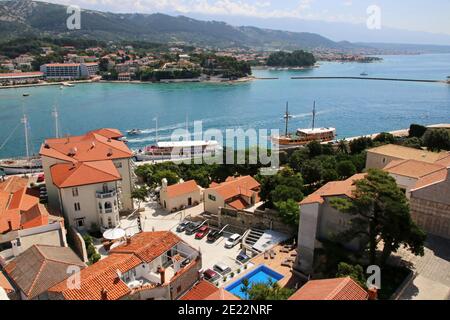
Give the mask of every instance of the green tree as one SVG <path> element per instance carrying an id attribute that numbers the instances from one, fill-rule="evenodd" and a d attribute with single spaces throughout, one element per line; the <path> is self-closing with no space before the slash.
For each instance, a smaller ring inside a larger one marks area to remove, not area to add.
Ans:
<path id="1" fill-rule="evenodd" d="M 367 289 L 366 283 L 367 281 L 365 277 L 364 270 L 362 266 L 360 265 L 352 265 L 344 262 L 340 262 L 338 266 L 338 271 L 336 275 L 336 278 L 350 277 L 355 281 L 362 287 Z"/>
<path id="2" fill-rule="evenodd" d="M 408 202 L 404 193 L 397 185 L 394 179 L 387 173 L 381 170 L 375 169 L 370 169 L 365 179 L 356 182 L 356 187 L 352 199 L 344 198 L 338 198 L 332 199 L 332 206 L 338 210 L 352 215 L 351 226 L 348 230 L 339 235 L 343 240 L 348 241 L 355 239 L 367 238 L 369 246 L 369 258 L 371 264 L 375 264 L 384 265 L 391 254 L 403 246 L 416 255 L 424 255 L 424 243 L 426 236 L 424 232 L 413 222 L 410 215 Z M 382 240 L 384 245 L 382 254 L 377 264 L 376 247 L 377 249 L 378 238 Z"/>
<path id="3" fill-rule="evenodd" d="M 427 130 L 428 129 L 424 126 L 416 124 L 411 124 L 409 131 L 409 137 L 413 137 L 420 138 L 424 135 Z"/>
<path id="4" fill-rule="evenodd" d="M 276 202 L 286 201 L 291 199 L 297 202 L 303 200 L 303 179 L 301 175 L 294 172 L 290 167 L 286 167 L 276 174 L 271 176 L 257 176 L 258 179 L 261 185 L 260 196 L 262 200 L 266 202 L 266 206 L 273 208 Z"/>
<path id="5" fill-rule="evenodd" d="M 395 142 L 395 136 L 390 133 L 384 132 L 379 134 L 372 140 L 375 142 L 377 142 L 383 144 L 391 144 Z"/>
<path id="6" fill-rule="evenodd" d="M 289 199 L 286 201 L 275 202 L 275 207 L 277 210 L 284 223 L 288 225 L 294 226 L 298 226 L 299 222 L 299 206 L 298 202 L 293 200 L 294 199 Z"/>
<path id="7" fill-rule="evenodd" d="M 346 140 L 344 139 L 343 139 L 338 142 L 337 149 L 338 153 L 345 154 L 345 155 L 349 153 L 349 146 Z"/>
<path id="8" fill-rule="evenodd" d="M 373 142 L 371 138 L 367 137 L 362 137 L 355 139 L 350 142 L 349 145 L 351 153 L 352 155 L 361 153 L 365 150 L 369 148 L 373 147 Z"/>
<path id="9" fill-rule="evenodd" d="M 178 183 L 180 179 L 179 175 L 175 172 L 170 170 L 163 169 L 163 170 L 155 172 L 152 178 L 151 177 L 151 182 L 153 186 L 160 185 L 162 180 L 162 179 L 166 179 L 168 183 L 168 185 L 173 185 Z"/>
<path id="10" fill-rule="evenodd" d="M 414 137 L 413 137 L 406 139 L 402 144 L 403 146 L 418 149 L 422 149 L 422 141 L 420 138 Z"/>
<path id="11" fill-rule="evenodd" d="M 322 155 L 322 146 L 320 142 L 316 141 L 312 141 L 307 145 L 307 149 L 308 147 L 310 157 L 313 158 Z"/>
<path id="12" fill-rule="evenodd" d="M 282 288 L 277 282 L 270 281 L 268 282 L 255 283 L 250 287 L 246 289 L 247 300 L 260 301 L 287 300 L 294 292 L 294 290 L 286 288 Z"/>
<path id="13" fill-rule="evenodd" d="M 450 132 L 445 129 L 428 129 L 425 133 L 423 137 L 423 142 L 424 144 L 429 150 L 434 151 L 440 152 L 442 150 L 450 150 Z"/>
<path id="14" fill-rule="evenodd" d="M 354 175 L 357 171 L 355 166 L 352 161 L 348 160 L 346 160 L 338 163 L 336 169 L 337 173 L 341 179 L 346 179 Z"/>
<path id="15" fill-rule="evenodd" d="M 142 202 L 145 202 L 148 195 L 149 190 L 147 186 L 143 186 L 135 188 L 134 189 L 131 194 L 132 199 L 137 200 L 138 202 L 138 208 L 140 208 Z"/>
<path id="16" fill-rule="evenodd" d="M 301 167 L 300 171 L 303 177 L 306 184 L 316 184 L 321 182 L 323 178 L 323 174 L 324 170 L 322 164 L 319 160 L 309 160 L 305 161 Z"/>
<path id="17" fill-rule="evenodd" d="M 300 172 L 302 164 L 307 160 L 308 160 L 310 156 L 309 153 L 309 149 L 305 148 L 302 148 L 302 149 L 294 151 L 288 158 L 288 163 L 291 168 L 296 172 Z"/>

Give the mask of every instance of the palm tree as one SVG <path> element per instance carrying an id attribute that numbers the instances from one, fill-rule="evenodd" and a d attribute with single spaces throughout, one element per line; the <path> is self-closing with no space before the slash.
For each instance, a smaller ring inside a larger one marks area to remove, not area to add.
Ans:
<path id="1" fill-rule="evenodd" d="M 249 282 L 250 281 L 246 278 L 245 277 L 242 281 L 242 288 L 240 289 L 241 293 L 243 293 L 245 296 L 246 301 L 248 298 L 248 293 L 250 289 Z"/>

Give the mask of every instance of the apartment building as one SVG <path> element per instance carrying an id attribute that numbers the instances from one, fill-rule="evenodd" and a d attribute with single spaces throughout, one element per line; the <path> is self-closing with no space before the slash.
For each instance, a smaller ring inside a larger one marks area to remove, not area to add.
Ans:
<path id="1" fill-rule="evenodd" d="M 119 226 L 119 215 L 121 211 L 132 212 L 134 207 L 131 195 L 134 185 L 134 164 L 132 160 L 133 153 L 124 142 L 119 140 L 122 136 L 121 132 L 115 129 L 98 129 L 81 136 L 69 136 L 64 138 L 50 139 L 45 140 L 40 150 L 46 181 L 50 207 L 62 213 L 69 225 L 81 229 L 93 229 L 98 226 L 102 230 Z"/>
<path id="2" fill-rule="evenodd" d="M 199 281 L 199 274 L 202 264 L 201 255 L 199 251 L 191 247 L 174 234 L 168 231 L 159 232 L 144 232 L 127 239 L 123 244 L 111 250 L 109 256 L 90 266 L 80 271 L 79 276 L 81 282 L 79 288 L 69 288 L 65 280 L 49 290 L 49 298 L 57 300 L 164 300 L 173 300 L 177 299 L 190 289 L 193 285 Z"/>
<path id="3" fill-rule="evenodd" d="M 98 71 L 98 63 L 55 63 L 51 64 L 46 64 L 41 66 L 40 70 L 44 75 L 46 79 L 70 80 L 79 79 L 87 79 L 95 75 Z"/>

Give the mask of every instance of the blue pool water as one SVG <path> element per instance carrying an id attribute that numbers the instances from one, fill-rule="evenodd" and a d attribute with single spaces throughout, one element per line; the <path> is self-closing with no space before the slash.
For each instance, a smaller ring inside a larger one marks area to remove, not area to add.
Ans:
<path id="1" fill-rule="evenodd" d="M 282 279 L 284 276 L 276 272 L 264 265 L 261 265 L 254 270 L 247 274 L 245 276 L 234 282 L 225 288 L 226 290 L 239 297 L 245 299 L 246 297 L 244 293 L 240 290 L 244 287 L 243 282 L 242 284 L 243 279 L 248 279 L 250 288 L 253 284 L 260 283 L 268 283 L 269 281 L 276 282 Z"/>

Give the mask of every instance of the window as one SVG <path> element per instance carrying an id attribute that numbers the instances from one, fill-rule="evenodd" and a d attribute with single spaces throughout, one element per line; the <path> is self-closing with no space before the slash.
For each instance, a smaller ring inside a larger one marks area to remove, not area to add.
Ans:
<path id="1" fill-rule="evenodd" d="M 77 227 L 84 227 L 84 218 L 80 219 L 75 219 L 75 223 Z"/>
<path id="2" fill-rule="evenodd" d="M 111 228 L 113 227 L 112 221 L 111 217 L 108 217 L 108 227 Z"/>
<path id="3" fill-rule="evenodd" d="M 122 168 L 122 163 L 120 162 L 116 163 L 115 162 L 115 167 L 118 168 Z"/>
<path id="4" fill-rule="evenodd" d="M 74 207 L 75 211 L 80 211 L 81 210 L 80 205 L 80 203 L 76 202 L 78 203 L 74 203 Z"/>
<path id="5" fill-rule="evenodd" d="M 208 195 L 208 199 L 212 201 L 216 201 L 216 197 L 210 194 Z"/>
<path id="6" fill-rule="evenodd" d="M 78 197 L 79 195 L 78 188 L 72 188 L 72 193 L 73 197 Z"/>

